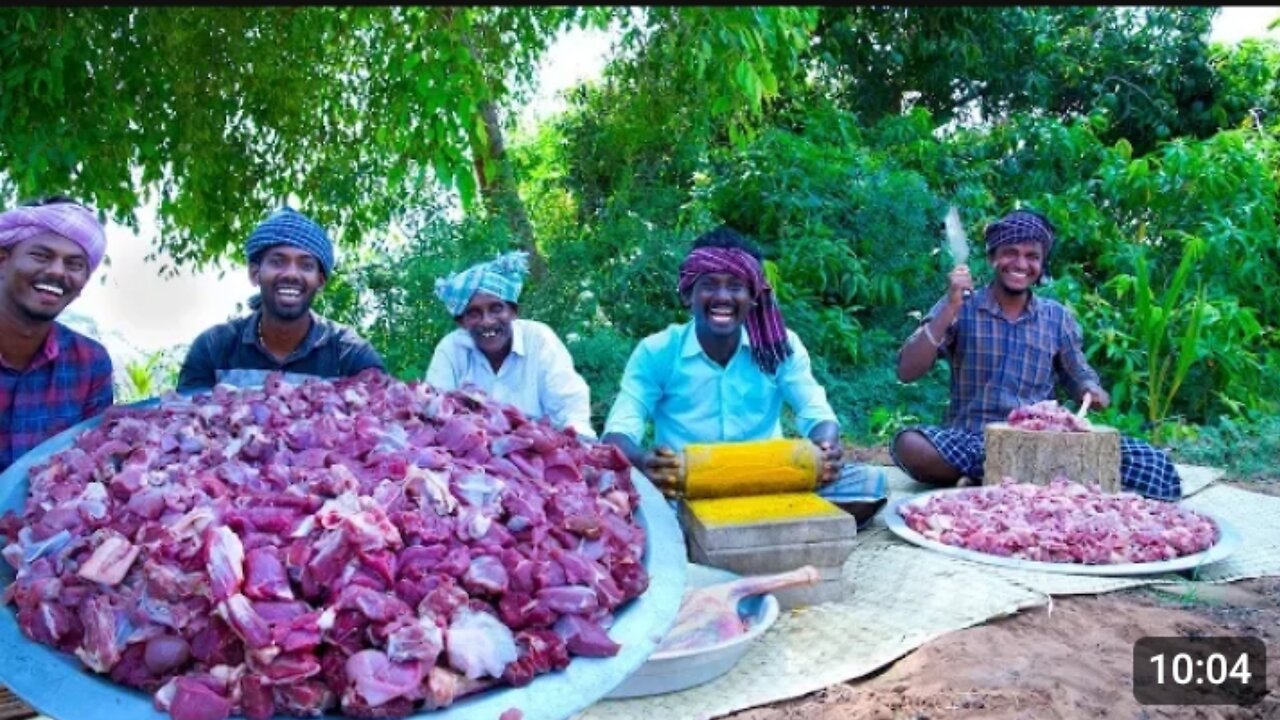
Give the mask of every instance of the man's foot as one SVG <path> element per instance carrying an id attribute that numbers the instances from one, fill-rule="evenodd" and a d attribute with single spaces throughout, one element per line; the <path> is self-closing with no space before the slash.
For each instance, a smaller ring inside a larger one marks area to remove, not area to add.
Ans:
<path id="1" fill-rule="evenodd" d="M 968 487 L 982 484 L 980 482 L 971 478 L 967 476 L 961 476 L 957 482 L 955 487 Z"/>

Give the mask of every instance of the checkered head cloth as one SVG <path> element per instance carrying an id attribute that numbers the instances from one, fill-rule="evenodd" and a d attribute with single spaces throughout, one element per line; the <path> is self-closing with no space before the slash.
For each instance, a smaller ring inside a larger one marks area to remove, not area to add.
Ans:
<path id="1" fill-rule="evenodd" d="M 528 253 L 524 251 L 514 251 L 497 257 L 493 260 L 477 264 L 463 271 L 436 280 L 435 291 L 453 318 L 462 315 L 474 294 L 479 291 L 488 292 L 508 302 L 517 303 L 528 269 Z"/>
<path id="2" fill-rule="evenodd" d="M 245 250 L 247 259 L 251 264 L 258 261 L 268 248 L 283 244 L 299 248 L 313 255 L 321 265 L 326 276 L 331 276 L 335 263 L 333 245 L 325 230 L 312 219 L 286 206 L 279 209 L 255 228 L 248 238 Z"/>
<path id="3" fill-rule="evenodd" d="M 1043 216 L 1031 211 L 1020 210 L 1011 213 L 986 228 L 985 235 L 986 249 L 988 253 L 1004 245 L 1028 242 L 1041 242 L 1044 249 L 1044 257 L 1048 258 L 1055 241 L 1053 225 Z"/>

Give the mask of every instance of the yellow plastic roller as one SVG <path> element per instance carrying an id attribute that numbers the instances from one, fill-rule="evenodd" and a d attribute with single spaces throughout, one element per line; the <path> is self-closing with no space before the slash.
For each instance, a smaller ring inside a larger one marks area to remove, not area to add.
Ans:
<path id="1" fill-rule="evenodd" d="M 682 493 L 686 499 L 737 497 L 765 494 L 815 492 L 822 465 L 821 450 L 806 439 L 779 439 L 774 440 L 727 443 L 690 444 L 684 448 Z"/>

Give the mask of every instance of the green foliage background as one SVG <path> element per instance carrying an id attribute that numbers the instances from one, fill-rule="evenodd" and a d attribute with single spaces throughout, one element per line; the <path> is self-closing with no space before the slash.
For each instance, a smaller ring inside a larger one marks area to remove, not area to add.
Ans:
<path id="1" fill-rule="evenodd" d="M 8 9 L 0 12 L 0 191 L 10 198 L 55 188 L 71 190 L 127 222 L 147 193 L 159 193 L 165 246 L 184 268 L 229 258 L 251 222 L 291 191 L 341 238 L 348 262 L 322 295 L 320 311 L 361 328 L 400 378 L 420 379 L 435 343 L 453 326 L 432 293 L 436 277 L 530 241 L 494 203 L 475 203 L 495 178 L 473 176 L 471 161 L 503 144 L 477 110 L 490 102 L 510 111 L 527 94 L 534 64 L 557 33 L 574 26 L 617 26 L 620 38 L 602 79 L 571 90 L 566 111 L 523 133 L 506 123 L 504 162 L 548 273 L 530 278 L 520 310 L 558 330 L 592 388 L 595 421 L 602 424 L 627 356 L 641 337 L 686 318 L 674 291 L 678 264 L 693 238 L 720 223 L 730 223 L 763 245 L 788 324 L 803 338 L 849 437 L 880 443 L 905 423 L 939 421 L 948 394 L 945 366 L 909 386 L 893 378 L 897 348 L 944 288 L 949 259 L 940 247 L 945 208 L 956 203 L 976 251 L 971 263 L 985 280 L 980 247 L 983 226 L 1016 206 L 1044 211 L 1060 230 L 1044 293 L 1070 305 L 1084 328 L 1088 354 L 1115 400 L 1102 419 L 1132 433 L 1175 444 L 1266 426 L 1280 396 L 1278 151 L 1280 44 L 1256 39 L 1225 47 L 1206 40 L 1216 8 L 1021 7 L 511 8 Z"/>

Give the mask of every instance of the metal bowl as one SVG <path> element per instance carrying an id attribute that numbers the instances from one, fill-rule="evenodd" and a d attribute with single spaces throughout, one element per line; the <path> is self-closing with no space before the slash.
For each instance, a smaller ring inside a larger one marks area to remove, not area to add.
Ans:
<path id="1" fill-rule="evenodd" d="M 772 593 L 744 598 L 738 605 L 739 614 L 749 626 L 746 633 L 711 646 L 655 653 L 634 673 L 607 695 L 605 699 L 619 699 L 667 693 L 682 690 L 708 682 L 726 673 L 740 660 L 752 643 L 773 625 L 779 615 L 779 603 Z M 687 587 L 701 587 L 735 580 L 742 576 L 717 568 L 691 563 L 687 567 Z"/>
<path id="2" fill-rule="evenodd" d="M 496 718 L 511 707 L 521 709 L 524 720 L 564 720 L 589 706 L 645 662 L 674 623 L 685 584 L 686 547 L 674 513 L 648 479 L 634 470 L 631 477 L 642 500 L 636 518 L 645 531 L 644 563 L 651 581 L 647 591 L 618 609 L 608 636 L 623 647 L 617 655 L 607 658 L 575 657 L 564 671 L 541 674 L 525 687 L 499 687 L 461 699 L 444 709 L 414 713 L 410 718 L 437 720 L 470 720 L 474 718 Z M 107 718 L 114 720 L 169 720 L 169 715 L 155 709 L 150 694 L 112 682 L 107 677 L 86 671 L 80 661 L 66 653 L 28 639 L 19 629 L 13 605 L 0 606 L 0 682 L 37 711 L 56 719 Z M 103 421 L 99 415 L 46 440 L 0 474 L 0 514 L 10 510 L 21 513 L 26 503 L 28 469 L 59 451 L 71 446 L 79 435 Z M 0 561 L 0 591 L 13 581 L 14 574 L 6 562 Z M 336 711 L 323 716 L 324 720 L 344 720 Z M 157 399 L 134 404 L 141 407 L 157 404 Z"/>

